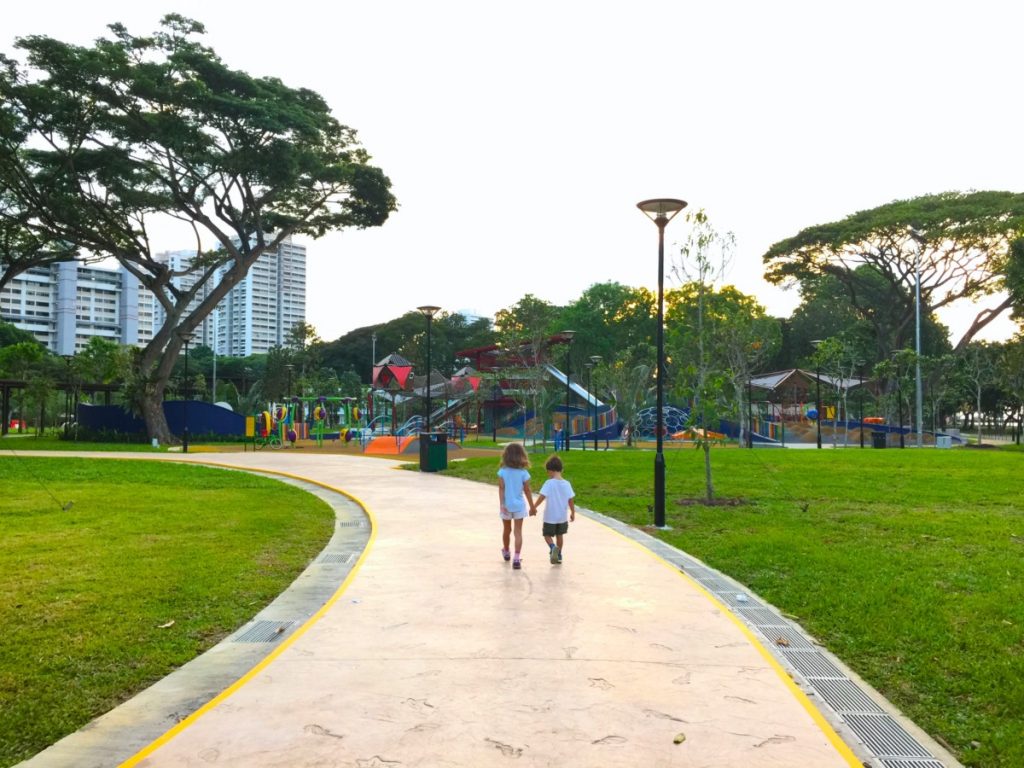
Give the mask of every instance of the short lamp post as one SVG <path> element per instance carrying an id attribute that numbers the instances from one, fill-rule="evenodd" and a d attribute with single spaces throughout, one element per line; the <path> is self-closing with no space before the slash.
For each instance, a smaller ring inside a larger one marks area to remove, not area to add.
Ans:
<path id="1" fill-rule="evenodd" d="M 426 408 L 425 431 L 430 433 L 431 427 L 431 368 L 432 364 L 431 357 L 431 340 L 432 319 L 441 307 L 426 305 L 416 308 L 426 318 L 427 334 L 427 344 L 426 353 L 427 368 L 426 375 Z"/>
<path id="2" fill-rule="evenodd" d="M 565 405 L 564 451 L 570 451 L 571 424 L 571 419 L 569 409 L 570 405 L 571 379 L 571 344 L 576 331 L 567 330 L 562 332 L 562 336 L 566 341 L 565 372 L 566 382 Z"/>
<path id="3" fill-rule="evenodd" d="M 815 359 L 816 393 L 816 445 L 817 449 L 822 449 L 821 428 L 822 410 L 820 386 L 821 373 L 820 372 L 820 359 L 816 355 Z M 811 343 L 815 348 L 816 353 L 823 340 L 812 340 Z"/>
<path id="4" fill-rule="evenodd" d="M 499 398 L 502 396 L 502 391 L 499 385 L 495 384 L 492 388 L 491 393 L 491 407 L 492 429 L 492 440 L 497 444 L 497 407 Z"/>
<path id="5" fill-rule="evenodd" d="M 859 446 L 862 450 L 864 447 L 864 389 L 865 383 L 863 361 L 857 361 L 860 380 L 858 390 L 859 420 L 860 424 L 859 433 L 860 433 Z"/>
<path id="6" fill-rule="evenodd" d="M 68 438 L 70 429 L 72 394 L 72 389 L 71 385 L 73 357 L 72 355 L 62 355 L 66 365 L 65 394 L 65 408 L 64 439 Z"/>
<path id="7" fill-rule="evenodd" d="M 592 429 L 594 437 L 594 450 L 598 451 L 598 416 L 596 395 L 595 397 L 592 389 L 589 385 L 587 390 L 590 390 L 593 403 L 593 410 L 594 416 Z M 599 355 L 593 355 L 590 358 L 592 368 L 596 368 L 603 358 Z"/>
<path id="8" fill-rule="evenodd" d="M 584 368 L 586 372 L 585 381 L 586 379 L 586 389 L 589 395 L 591 392 L 591 388 L 592 370 L 594 366 L 593 362 L 589 362 L 584 363 Z M 586 440 L 585 437 L 581 440 L 582 449 L 586 451 Z M 587 417 L 590 418 L 590 403 L 587 403 L 585 407 L 587 408 Z M 594 427 L 594 423 L 590 423 L 591 432 Z M 595 439 L 595 451 L 596 449 L 596 436 Z"/>
<path id="9" fill-rule="evenodd" d="M 639 202 L 636 206 L 656 224 L 659 234 L 658 263 L 658 293 L 656 343 L 657 348 L 656 399 L 656 450 L 654 476 L 654 525 L 659 528 L 665 528 L 665 463 L 663 451 L 665 364 L 664 343 L 664 231 L 669 221 L 687 206 L 687 202 L 676 199 L 652 199 Z"/>
<path id="10" fill-rule="evenodd" d="M 292 377 L 294 366 L 293 364 L 286 364 L 287 376 L 287 388 L 286 401 L 290 402 L 292 395 Z"/>
<path id="11" fill-rule="evenodd" d="M 191 392 L 188 364 L 189 358 L 189 348 L 190 338 L 183 335 L 182 339 L 184 346 L 184 390 L 183 413 L 183 422 L 184 420 L 182 443 L 182 453 L 188 453 L 189 447 L 189 421 L 188 406 Z"/>

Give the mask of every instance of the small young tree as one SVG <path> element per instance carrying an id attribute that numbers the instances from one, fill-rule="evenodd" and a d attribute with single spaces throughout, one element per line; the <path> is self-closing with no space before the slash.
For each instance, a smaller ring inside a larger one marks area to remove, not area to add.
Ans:
<path id="1" fill-rule="evenodd" d="M 612 404 L 622 425 L 627 447 L 631 447 L 636 426 L 636 415 L 649 403 L 652 378 L 652 364 L 643 361 L 653 360 L 656 354 L 654 348 L 645 343 L 620 352 L 618 356 L 608 364 L 600 367 L 596 379 L 598 385 L 608 392 Z"/>
<path id="2" fill-rule="evenodd" d="M 713 343 L 714 324 L 708 314 L 708 298 L 713 289 L 713 283 L 721 277 L 730 261 L 735 244 L 733 233 L 719 233 L 711 224 L 705 212 L 701 210 L 684 215 L 690 228 L 687 238 L 679 248 L 679 256 L 670 269 L 680 282 L 688 284 L 696 300 L 696 327 L 692 329 L 696 354 L 681 367 L 687 373 L 682 383 L 691 400 L 690 425 L 704 454 L 706 501 L 714 501 L 714 488 L 711 457 L 710 425 L 728 399 L 724 392 L 729 383 L 721 365 L 715 358 Z"/>
<path id="3" fill-rule="evenodd" d="M 969 386 L 972 397 L 977 430 L 977 444 L 982 446 L 983 396 L 986 388 L 992 385 L 996 375 L 996 368 L 992 346 L 986 342 L 976 342 L 969 343 L 961 356 L 961 372 Z"/>
<path id="4" fill-rule="evenodd" d="M 496 315 L 496 327 L 499 343 L 506 357 L 519 368 L 514 374 L 524 386 L 510 392 L 524 409 L 532 407 L 535 419 L 539 421 L 542 443 L 546 448 L 548 403 L 550 394 L 549 375 L 547 369 L 549 340 L 552 334 L 552 324 L 557 316 L 557 308 L 553 305 L 528 293 L 512 308 L 500 310 Z"/>
<path id="5" fill-rule="evenodd" d="M 844 423 L 844 446 L 849 447 L 849 410 L 848 406 L 850 385 L 861 369 L 864 351 L 856 342 L 841 335 L 823 340 L 818 344 L 814 357 L 815 366 L 832 379 L 837 400 L 836 407 L 836 417 L 833 421 L 833 427 L 841 416 Z M 837 444 L 836 428 L 833 428 L 833 447 Z M 823 414 L 819 412 L 818 419 L 822 418 Z"/>

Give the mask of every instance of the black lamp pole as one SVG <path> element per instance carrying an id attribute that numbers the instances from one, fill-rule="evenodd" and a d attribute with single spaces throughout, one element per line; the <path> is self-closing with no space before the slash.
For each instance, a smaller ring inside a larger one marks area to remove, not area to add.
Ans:
<path id="1" fill-rule="evenodd" d="M 494 385 L 491 392 L 492 418 L 492 439 L 496 444 L 496 437 L 497 423 L 496 419 L 497 411 L 497 401 L 501 394 L 501 390 L 498 385 Z"/>
<path id="2" fill-rule="evenodd" d="M 430 433 L 431 427 L 431 368 L 432 364 L 431 359 L 431 338 L 432 318 L 441 308 L 436 306 L 425 305 L 417 308 L 420 313 L 426 318 L 427 328 L 427 349 L 426 396 L 426 408 L 425 431 Z"/>
<path id="3" fill-rule="evenodd" d="M 817 414 L 816 421 L 816 448 L 822 449 L 821 429 L 822 410 L 820 388 L 820 358 L 816 356 L 815 363 L 816 367 L 815 371 L 816 375 L 816 405 L 815 409 Z M 816 352 L 823 340 L 812 340 L 811 343 L 815 348 Z"/>
<path id="4" fill-rule="evenodd" d="M 63 355 L 66 365 L 65 398 L 65 410 L 64 439 L 68 438 L 70 427 L 70 414 L 72 397 L 71 388 L 71 371 L 73 359 L 73 355 Z"/>
<path id="5" fill-rule="evenodd" d="M 751 449 L 753 448 L 753 420 L 752 397 L 752 380 L 750 376 L 748 376 L 747 390 L 748 404 L 748 417 L 747 440 L 747 447 Z"/>
<path id="6" fill-rule="evenodd" d="M 859 439 L 860 448 L 864 449 L 864 388 L 865 384 L 863 364 L 861 364 L 859 372 L 860 372 L 859 401 L 860 441 Z"/>
<path id="7" fill-rule="evenodd" d="M 593 366 L 593 362 L 587 362 L 583 364 L 586 371 L 586 392 L 591 393 L 591 377 Z M 583 451 L 586 450 L 586 440 L 584 437 L 581 441 Z M 590 414 L 589 402 L 586 406 L 587 413 L 588 418 Z M 593 430 L 594 424 L 590 423 L 591 430 Z"/>
<path id="8" fill-rule="evenodd" d="M 658 297 L 656 338 L 657 354 L 656 407 L 656 450 L 654 474 L 654 521 L 655 527 L 665 528 L 665 463 L 663 451 L 665 363 L 664 355 L 664 230 L 669 221 L 688 204 L 684 201 L 673 199 L 653 199 L 639 202 L 636 206 L 658 226 L 659 236 L 658 265 Z"/>
<path id="9" fill-rule="evenodd" d="M 594 418 L 593 424 L 594 444 L 594 450 L 598 451 L 598 436 L 597 432 L 598 416 L 596 397 L 591 388 L 591 396 L 594 400 L 593 404 Z M 592 367 L 595 368 L 603 358 L 599 355 L 594 355 L 590 357 Z"/>
<path id="10" fill-rule="evenodd" d="M 189 447 L 189 431 L 188 404 L 190 397 L 190 384 L 188 368 L 189 350 L 189 338 L 184 336 L 183 340 L 185 353 L 184 362 L 184 392 L 183 415 L 184 425 L 183 430 L 182 449 L 183 453 L 188 453 Z"/>
<path id="11" fill-rule="evenodd" d="M 568 330 L 562 332 L 562 336 L 566 339 L 567 344 L 566 349 L 565 368 L 566 383 L 565 402 L 565 422 L 564 447 L 565 451 L 570 451 L 571 422 L 569 410 L 570 398 L 570 377 L 571 359 L 570 354 L 572 341 L 575 331 Z"/>

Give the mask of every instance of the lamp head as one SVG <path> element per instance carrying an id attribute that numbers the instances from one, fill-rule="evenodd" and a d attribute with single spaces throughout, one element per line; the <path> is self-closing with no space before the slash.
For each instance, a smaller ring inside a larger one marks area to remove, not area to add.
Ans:
<path id="1" fill-rule="evenodd" d="M 663 198 L 640 201 L 636 206 L 660 227 L 664 227 L 672 218 L 687 206 L 687 202 L 679 199 Z"/>
<path id="2" fill-rule="evenodd" d="M 924 245 L 926 241 L 925 236 L 920 230 L 912 225 L 907 225 L 907 234 L 920 245 Z"/>
<path id="3" fill-rule="evenodd" d="M 602 356 L 598 355 L 592 355 L 590 358 L 591 362 L 596 366 L 602 359 Z"/>
<path id="4" fill-rule="evenodd" d="M 571 343 L 576 332 L 572 330 L 563 330 L 560 335 L 566 342 Z"/>
<path id="5" fill-rule="evenodd" d="M 426 305 L 424 306 L 417 307 L 417 310 L 427 318 L 432 318 L 441 308 L 437 306 Z"/>

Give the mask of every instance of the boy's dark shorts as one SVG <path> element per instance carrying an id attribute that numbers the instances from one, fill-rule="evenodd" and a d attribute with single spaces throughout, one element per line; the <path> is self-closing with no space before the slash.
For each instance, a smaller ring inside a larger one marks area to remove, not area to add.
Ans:
<path id="1" fill-rule="evenodd" d="M 568 532 L 568 522 L 556 523 L 552 523 L 544 522 L 542 528 L 542 536 L 550 536 L 563 535 Z"/>

